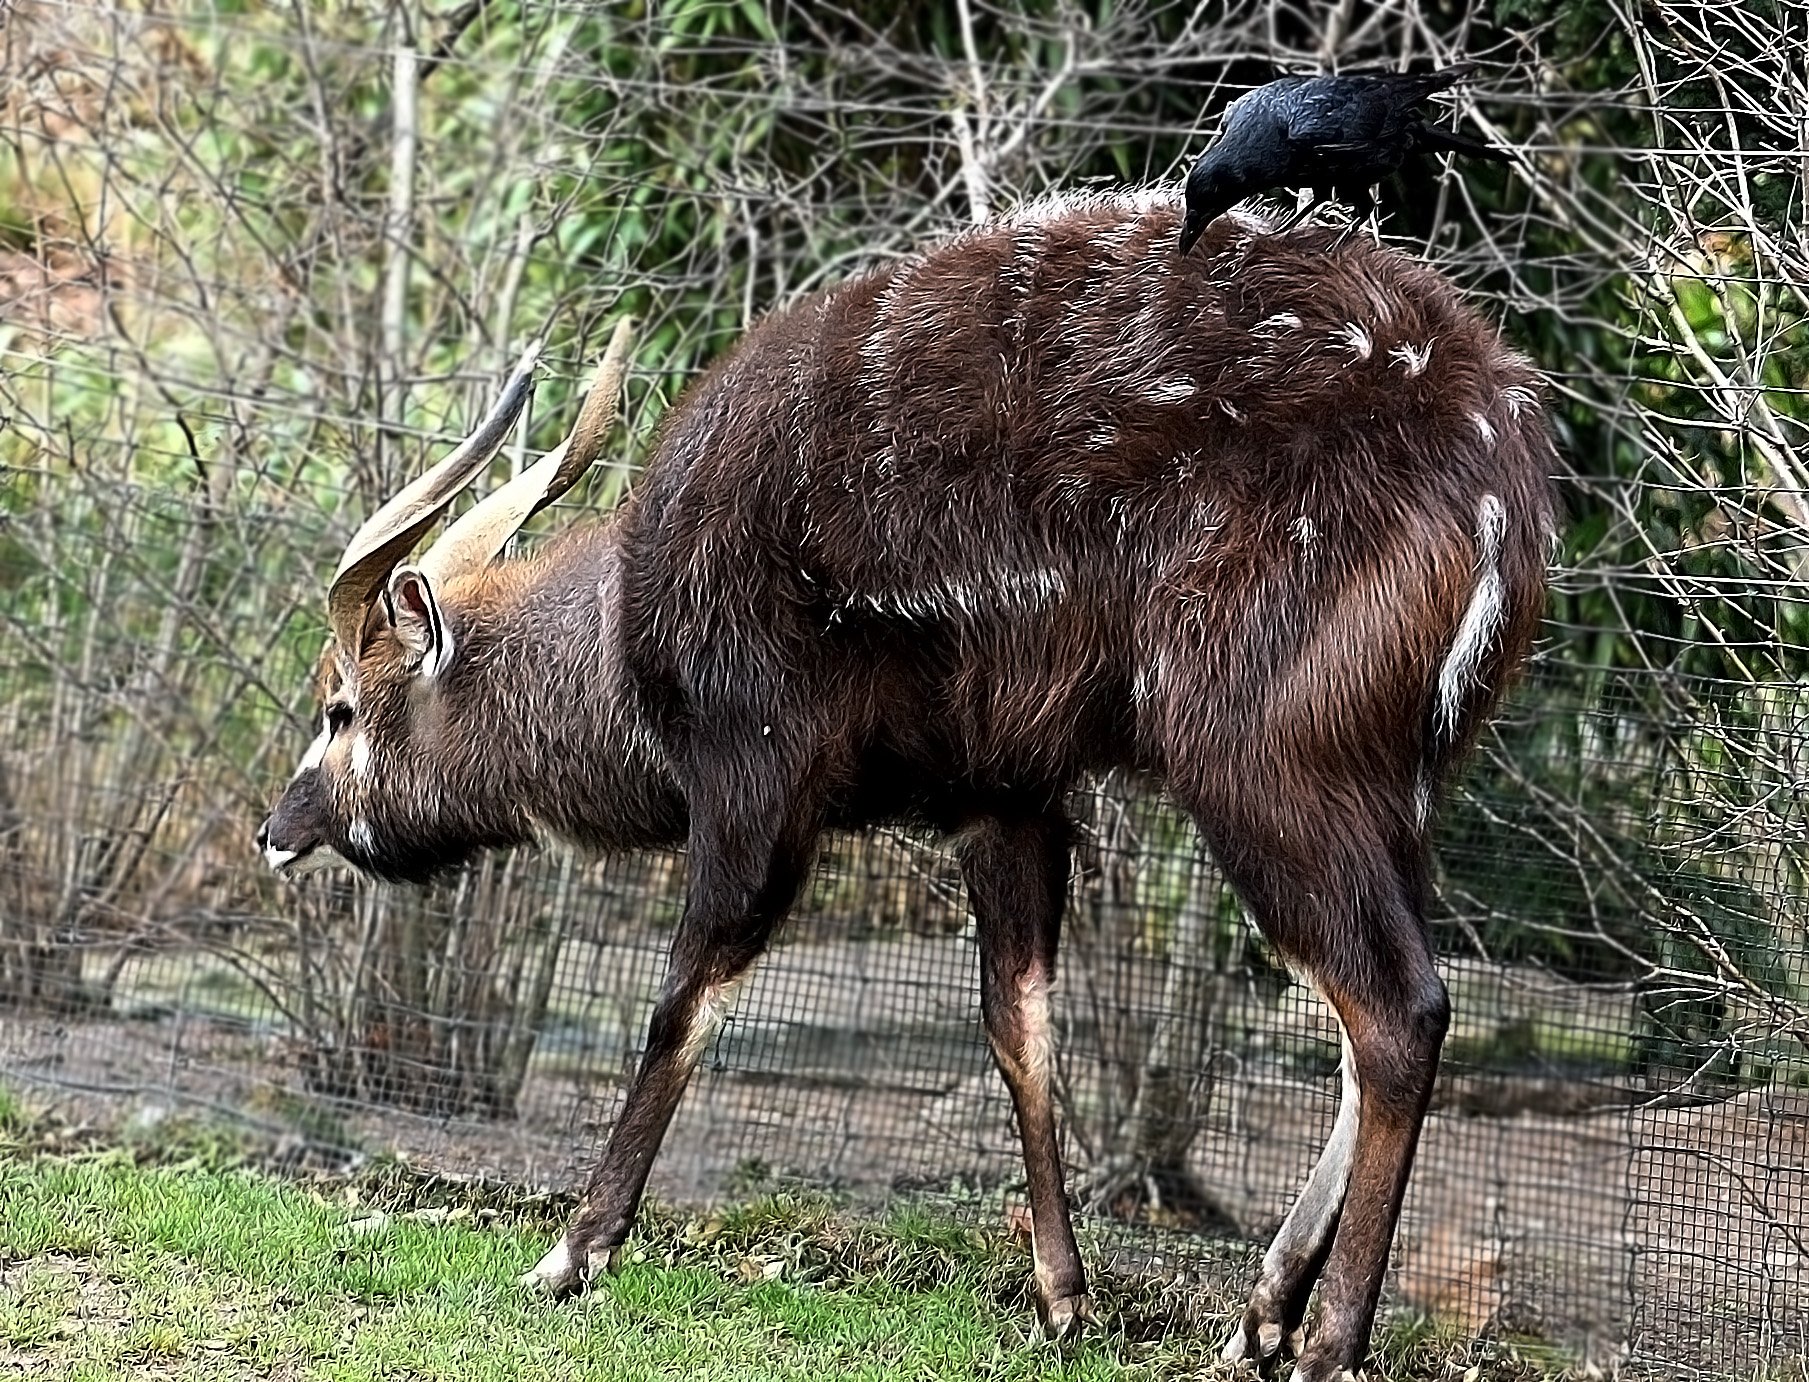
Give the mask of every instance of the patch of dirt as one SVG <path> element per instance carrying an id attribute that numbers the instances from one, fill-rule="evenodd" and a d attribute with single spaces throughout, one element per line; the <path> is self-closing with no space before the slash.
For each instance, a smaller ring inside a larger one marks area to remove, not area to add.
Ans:
<path id="1" fill-rule="evenodd" d="M 1630 1343 L 1635 1357 L 1726 1372 L 1809 1351 L 1801 1300 L 1809 1293 L 1809 1108 L 1804 1097 L 1761 1092 L 1698 1108 L 1638 1109 L 1624 1092 L 1593 1082 L 1471 1074 L 1427 1124 L 1398 1242 L 1395 1298 L 1463 1328 L 1527 1331 L 1612 1363 Z M 652 1189 L 670 1203 L 702 1204 L 779 1174 L 872 1202 L 898 1191 L 965 1187 L 1006 1209 L 1022 1176 L 1007 1101 L 977 1028 L 972 943 L 960 937 L 909 937 L 896 941 L 786 946 L 764 965 L 682 1105 L 655 1171 Z M 0 1022 L 0 1069 L 44 1082 L 70 1117 L 117 1123 L 130 1110 L 202 1109 L 248 1119 L 298 1166 L 343 1164 L 343 1146 L 398 1154 L 416 1165 L 558 1191 L 570 1189 L 613 1119 L 621 1073 L 660 974 L 658 950 L 650 940 L 592 968 L 610 975 L 609 992 L 566 1002 L 559 1039 L 548 1038 L 524 1088 L 517 1120 L 495 1125 L 328 1104 L 299 1092 L 281 1031 L 219 1025 L 179 1015 L 141 1022 Z M 1240 1014 L 1255 1030 L 1238 1066 L 1223 1074 L 1188 1161 L 1193 1177 L 1258 1242 L 1275 1226 L 1317 1155 L 1335 1112 L 1336 1080 L 1289 1074 L 1329 1033 L 1312 1007 Z M 1192 1271 L 1241 1290 L 1250 1253 L 1181 1234 L 1095 1222 L 1102 1253 Z M 1084 1172 L 1084 1149 L 1070 1143 L 1069 1160 Z"/>

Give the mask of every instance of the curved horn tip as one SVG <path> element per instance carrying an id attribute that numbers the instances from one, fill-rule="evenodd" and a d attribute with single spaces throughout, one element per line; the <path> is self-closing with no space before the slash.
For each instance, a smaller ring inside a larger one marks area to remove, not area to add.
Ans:
<path id="1" fill-rule="evenodd" d="M 534 373 L 545 341 L 538 335 L 527 344 L 497 400 L 470 434 L 429 470 L 405 485 L 359 527 L 341 558 L 328 591 L 329 616 L 337 636 L 343 644 L 355 641 L 365 610 L 377 590 L 403 556 L 488 463 L 516 425 L 531 396 Z"/>
<path id="2" fill-rule="evenodd" d="M 631 317 L 618 322 L 570 434 L 540 460 L 474 506 L 447 528 L 416 564 L 442 586 L 455 575 L 480 568 L 494 560 L 527 519 L 565 494 L 597 459 L 607 432 L 616 419 L 634 323 Z"/>

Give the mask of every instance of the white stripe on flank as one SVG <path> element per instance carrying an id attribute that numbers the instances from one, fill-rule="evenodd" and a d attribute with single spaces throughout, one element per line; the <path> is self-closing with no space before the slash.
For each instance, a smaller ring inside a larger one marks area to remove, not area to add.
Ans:
<path id="1" fill-rule="evenodd" d="M 1522 385 L 1515 385 L 1502 390 L 1501 396 L 1512 416 L 1518 418 L 1538 405 L 1538 394 L 1532 388 Z"/>
<path id="2" fill-rule="evenodd" d="M 1197 385 L 1191 377 L 1178 376 L 1170 379 L 1158 381 L 1146 387 L 1142 395 L 1145 400 L 1157 404 L 1170 404 L 1185 401 L 1197 392 Z"/>
<path id="3" fill-rule="evenodd" d="M 1429 340 L 1423 346 L 1410 343 L 1401 343 L 1390 350 L 1390 358 L 1402 366 L 1408 377 L 1415 377 L 1424 372 L 1430 361 L 1434 343 Z"/>
<path id="4" fill-rule="evenodd" d="M 1423 830 L 1429 822 L 1433 804 L 1433 792 L 1431 780 L 1423 768 L 1415 786 L 1415 818 L 1418 828 Z"/>
<path id="5" fill-rule="evenodd" d="M 1439 675 L 1436 714 L 1439 729 L 1448 741 L 1456 736 L 1466 692 L 1477 682 L 1479 666 L 1489 645 L 1498 630 L 1505 613 L 1505 593 L 1499 567 L 1505 520 L 1503 505 L 1497 495 L 1485 494 L 1479 503 L 1476 536 L 1478 551 L 1476 585 L 1470 602 Z"/>

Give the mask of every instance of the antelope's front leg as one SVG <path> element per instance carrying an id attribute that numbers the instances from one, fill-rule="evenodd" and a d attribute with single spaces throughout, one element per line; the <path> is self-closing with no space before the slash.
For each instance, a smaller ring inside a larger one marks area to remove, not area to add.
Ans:
<path id="1" fill-rule="evenodd" d="M 645 1054 L 629 1087 L 625 1103 L 602 1156 L 590 1174 L 576 1218 L 564 1237 L 521 1281 L 561 1296 L 581 1290 L 591 1279 L 612 1269 L 634 1222 L 652 1164 L 690 1076 L 726 1012 L 741 974 L 687 971 L 673 967 L 649 1024 Z"/>
<path id="2" fill-rule="evenodd" d="M 736 988 L 765 947 L 773 929 L 792 903 L 808 856 L 809 832 L 792 828 L 796 812 L 725 806 L 710 819 L 692 818 L 686 910 L 673 942 L 666 982 L 650 1020 L 645 1051 L 603 1155 L 590 1174 L 577 1214 L 565 1237 L 521 1281 L 561 1295 L 577 1291 L 598 1274 L 610 1270 L 632 1228 L 652 1164 L 690 1076 L 725 1015 Z"/>
<path id="3" fill-rule="evenodd" d="M 969 829 L 962 844 L 962 866 L 976 920 L 981 957 L 981 1003 L 989 1042 L 1013 1101 L 1023 1148 L 1030 1202 L 1037 1309 L 1047 1335 L 1059 1341 L 1096 1321 L 1072 1228 L 1061 1168 L 1051 1079 L 1053 1046 L 1049 1003 L 1069 864 L 1066 820 L 1054 815 L 1018 820 L 989 819 Z"/>

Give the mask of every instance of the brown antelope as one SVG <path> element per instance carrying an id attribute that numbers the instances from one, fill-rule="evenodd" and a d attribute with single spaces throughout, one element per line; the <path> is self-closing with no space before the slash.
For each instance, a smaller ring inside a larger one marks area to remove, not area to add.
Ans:
<path id="1" fill-rule="evenodd" d="M 333 579 L 322 733 L 259 835 L 270 863 L 285 871 L 333 854 L 378 877 L 421 880 L 486 848 L 558 839 L 592 851 L 685 843 L 689 891 L 638 1071 L 569 1233 L 525 1279 L 564 1293 L 610 1265 L 630 1230 L 651 1164 L 693 1066 L 796 892 L 825 829 L 907 821 L 953 837 L 976 917 L 985 1028 L 1014 1105 L 1027 1168 L 1038 1313 L 1057 1337 L 1092 1317 L 1061 1175 L 1051 1083 L 1050 995 L 1070 863 L 1065 797 L 1085 775 L 1121 765 L 1144 772 L 1189 812 L 1270 942 L 1331 1006 L 1343 1028 L 1344 1097 L 1326 1149 L 1278 1232 L 1224 1356 L 1267 1366 L 1292 1351 L 1309 1382 L 1361 1365 L 1447 1019 L 1447 997 L 1428 950 L 1426 829 L 1435 794 L 1528 650 L 1539 620 L 1553 509 L 1537 380 L 1439 274 L 1401 254 L 1312 225 L 1281 234 L 1248 216 L 1219 218 L 1188 257 L 1175 254 L 1178 197 L 1170 190 L 1044 203 L 766 317 L 668 413 L 646 474 L 621 508 L 514 561 L 493 560 L 520 522 L 590 463 L 620 385 L 620 334 L 572 439 L 455 523 L 414 567 L 396 565 L 507 432 L 526 396 L 527 361 L 471 439 L 362 527 Z M 1306 1300 L 1322 1277 L 1320 1312 L 1305 1333 Z"/>

